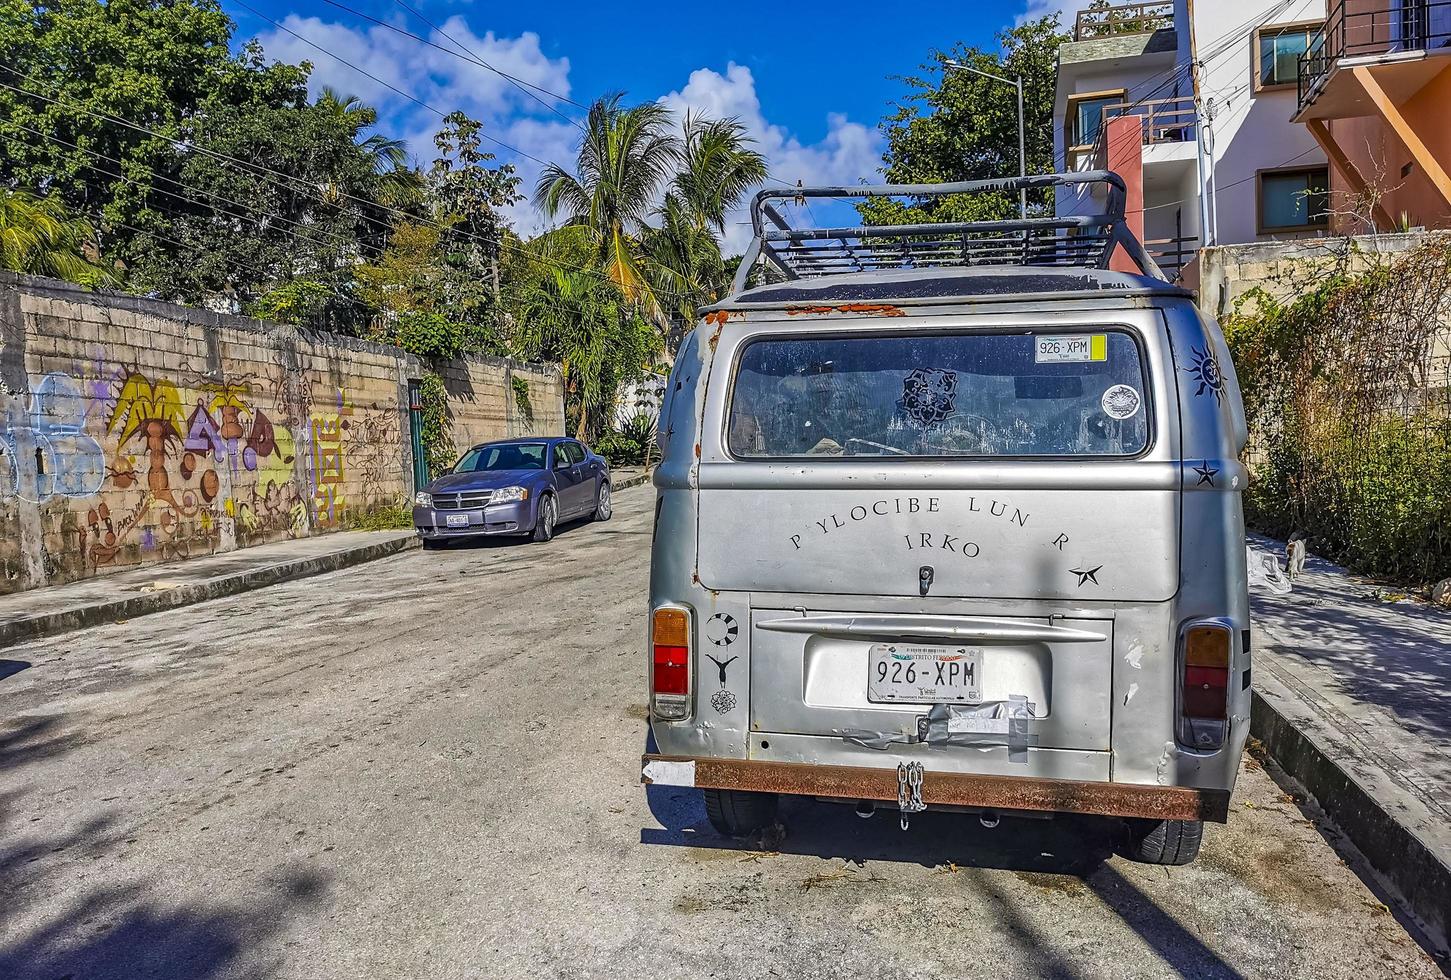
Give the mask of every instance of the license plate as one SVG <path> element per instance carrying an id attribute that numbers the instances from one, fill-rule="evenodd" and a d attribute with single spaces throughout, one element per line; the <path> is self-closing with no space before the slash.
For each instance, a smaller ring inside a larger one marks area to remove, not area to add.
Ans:
<path id="1" fill-rule="evenodd" d="M 899 644 L 874 644 L 869 651 L 867 698 L 874 702 L 953 703 L 980 703 L 982 699 L 982 650 L 966 647 Z"/>
<path id="2" fill-rule="evenodd" d="M 469 515 L 465 514 L 445 514 L 446 526 L 453 528 L 469 527 Z"/>

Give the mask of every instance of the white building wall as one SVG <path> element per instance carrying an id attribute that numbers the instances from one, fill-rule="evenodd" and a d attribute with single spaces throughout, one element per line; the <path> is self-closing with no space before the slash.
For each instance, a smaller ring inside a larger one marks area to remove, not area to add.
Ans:
<path id="1" fill-rule="evenodd" d="M 1209 197 L 1217 244 L 1236 244 L 1274 238 L 1257 234 L 1257 171 L 1285 166 L 1325 164 L 1326 158 L 1305 126 L 1290 121 L 1296 107 L 1297 93 L 1293 87 L 1255 91 L 1256 45 L 1254 27 L 1261 22 L 1271 25 L 1324 20 L 1325 0 L 1283 0 L 1277 3 L 1253 2 L 1197 2 L 1193 4 L 1193 30 L 1200 71 L 1201 106 L 1214 117 L 1206 129 L 1213 163 Z"/>
<path id="2" fill-rule="evenodd" d="M 1298 97 L 1293 88 L 1255 91 L 1256 33 L 1258 26 L 1324 20 L 1326 0 L 1175 0 L 1176 51 L 1093 62 L 1061 62 L 1055 105 L 1055 163 L 1060 170 L 1086 169 L 1090 162 L 1070 160 L 1064 140 L 1064 125 L 1071 95 L 1124 88 L 1127 102 L 1194 95 L 1194 73 L 1198 70 L 1201 106 L 1213 105 L 1213 121 L 1203 133 L 1213 192 L 1203 196 L 1196 143 L 1145 146 L 1145 238 L 1150 240 L 1200 234 L 1202 195 L 1219 245 L 1272 239 L 1258 234 L 1257 171 L 1284 166 L 1323 165 L 1326 159 L 1305 127 L 1290 121 Z M 1058 193 L 1059 214 L 1083 213 L 1097 209 L 1093 202 L 1068 192 Z"/>

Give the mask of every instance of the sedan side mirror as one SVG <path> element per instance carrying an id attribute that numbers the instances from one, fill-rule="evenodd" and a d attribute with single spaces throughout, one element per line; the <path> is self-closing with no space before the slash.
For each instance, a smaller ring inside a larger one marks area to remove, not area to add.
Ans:
<path id="1" fill-rule="evenodd" d="M 555 456 L 554 467 L 557 470 L 568 469 L 571 464 L 568 459 L 557 452 Z"/>

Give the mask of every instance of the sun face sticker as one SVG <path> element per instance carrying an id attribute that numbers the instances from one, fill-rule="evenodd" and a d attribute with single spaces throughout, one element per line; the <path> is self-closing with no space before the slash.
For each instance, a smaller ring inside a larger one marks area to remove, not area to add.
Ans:
<path id="1" fill-rule="evenodd" d="M 933 368 L 929 369 L 914 369 L 903 379 L 903 393 L 898 405 L 909 421 L 921 428 L 928 428 L 940 424 L 954 413 L 958 377 L 955 371 Z"/>
<path id="2" fill-rule="evenodd" d="M 1217 402 L 1221 402 L 1224 394 L 1224 380 L 1217 357 L 1207 345 L 1203 349 L 1191 347 L 1193 362 L 1187 369 L 1192 380 L 1199 382 L 1194 394 L 1198 396 L 1203 394 L 1208 390 L 1213 394 Z"/>

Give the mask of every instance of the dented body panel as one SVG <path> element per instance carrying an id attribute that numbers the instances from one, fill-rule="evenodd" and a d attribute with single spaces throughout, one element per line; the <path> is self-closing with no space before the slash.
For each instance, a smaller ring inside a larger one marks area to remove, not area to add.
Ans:
<path id="1" fill-rule="evenodd" d="M 940 804 L 988 806 L 1014 791 L 1036 808 L 1150 817 L 1170 811 L 1221 820 L 1248 730 L 1250 651 L 1242 514 L 1244 417 L 1224 340 L 1183 291 L 1151 278 L 1099 270 L 985 269 L 907 270 L 803 280 L 748 290 L 711 311 L 681 346 L 662 407 L 650 603 L 690 610 L 692 679 L 687 717 L 651 720 L 660 760 L 698 760 L 717 788 L 753 788 L 764 778 L 785 792 L 879 800 L 900 762 L 920 762 Z M 898 446 L 962 442 L 979 427 L 982 439 L 1031 445 L 1033 426 L 1072 430 L 1053 397 L 1098 382 L 1089 368 L 1045 368 L 1058 354 L 1041 339 L 1107 337 L 1142 374 L 1143 391 L 1102 393 L 1102 412 L 1082 412 L 1091 432 L 1072 443 L 1112 449 L 1067 456 L 1044 435 L 1047 452 L 908 454 Z M 806 419 L 741 407 L 751 345 L 770 342 L 790 356 L 822 337 L 844 353 L 759 382 L 763 390 L 806 391 L 825 377 L 836 421 L 891 414 L 887 435 L 816 438 Z M 1231 634 L 1227 716 L 1222 745 L 1186 744 L 1181 712 L 1185 628 L 1203 621 Z M 868 672 L 895 644 L 973 665 L 975 688 L 950 705 L 869 699 Z M 917 338 L 941 338 L 1022 362 L 1016 378 L 964 369 L 926 393 L 945 411 L 914 414 L 917 378 L 942 365 L 854 367 L 859 339 L 896 352 Z M 870 388 L 891 383 L 904 391 L 895 406 L 873 402 Z M 830 779 L 875 789 L 824 793 L 810 787 Z M 1203 795 L 1135 795 L 1143 787 L 1203 791 Z M 806 776 L 800 767 L 831 768 L 836 775 Z M 724 763 L 775 765 L 762 771 Z"/>

